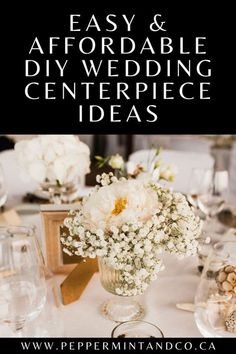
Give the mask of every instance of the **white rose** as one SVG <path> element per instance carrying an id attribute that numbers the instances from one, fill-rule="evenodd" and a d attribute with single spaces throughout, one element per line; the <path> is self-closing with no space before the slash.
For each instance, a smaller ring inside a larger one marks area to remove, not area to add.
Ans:
<path id="1" fill-rule="evenodd" d="M 122 157 L 118 154 L 111 156 L 108 163 L 110 167 L 111 166 L 114 169 L 122 169 L 124 165 L 124 161 Z"/>

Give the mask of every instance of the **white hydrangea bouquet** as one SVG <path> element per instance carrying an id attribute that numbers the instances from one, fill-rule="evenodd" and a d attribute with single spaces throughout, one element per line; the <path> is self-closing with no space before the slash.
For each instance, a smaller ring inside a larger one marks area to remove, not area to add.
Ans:
<path id="1" fill-rule="evenodd" d="M 88 146 L 79 140 L 79 138 L 73 135 L 40 135 L 30 140 L 21 140 L 15 144 L 15 149 L 18 161 L 26 177 L 28 176 L 38 183 L 48 182 L 53 184 L 54 183 L 61 185 L 72 182 L 76 177 L 86 175 L 90 170 L 90 151 Z"/>
<path id="2" fill-rule="evenodd" d="M 69 215 L 64 222 L 69 231 L 69 235 L 64 235 L 61 239 L 64 249 L 68 254 L 94 258 L 100 256 L 107 266 L 119 271 L 120 277 L 119 285 L 114 289 L 117 295 L 130 296 L 142 294 L 153 280 L 157 279 L 157 274 L 163 267 L 161 254 L 165 251 L 182 257 L 196 254 L 197 241 L 201 228 L 201 224 L 199 218 L 195 216 L 187 201 L 181 193 L 173 193 L 156 183 L 147 183 L 142 180 L 118 178 L 111 173 L 97 176 L 98 184 L 90 196 L 84 198 L 77 211 L 71 211 Z"/>

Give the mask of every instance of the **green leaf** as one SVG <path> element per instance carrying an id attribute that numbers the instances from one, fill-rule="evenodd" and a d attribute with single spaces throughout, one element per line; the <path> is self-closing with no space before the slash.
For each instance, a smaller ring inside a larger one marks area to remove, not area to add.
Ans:
<path id="1" fill-rule="evenodd" d="M 96 154 L 95 159 L 99 161 L 103 161 L 105 159 L 101 156 L 97 155 Z"/>

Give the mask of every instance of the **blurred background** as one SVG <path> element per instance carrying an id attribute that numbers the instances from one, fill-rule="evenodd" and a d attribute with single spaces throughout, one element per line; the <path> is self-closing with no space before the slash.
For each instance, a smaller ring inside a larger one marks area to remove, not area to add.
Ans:
<path id="1" fill-rule="evenodd" d="M 134 152 L 160 147 L 169 153 L 170 151 L 183 152 L 182 155 L 178 153 L 176 155 L 185 158 L 185 154 L 194 153 L 201 164 L 207 155 L 213 157 L 215 170 L 227 170 L 229 173 L 229 196 L 231 200 L 236 200 L 236 135 L 153 135 L 78 135 L 81 140 L 89 146 L 91 154 L 91 173 L 86 176 L 86 185 L 95 185 L 95 175 L 100 172 L 97 168 L 94 159 L 94 155 L 109 156 L 118 153 L 127 161 Z M 15 142 L 24 139 L 31 139 L 35 135 L 0 135 L 0 163 L 5 171 L 8 166 L 8 162 L 12 155 L 7 153 L 14 148 Z M 186 160 L 182 173 L 187 169 L 189 164 Z M 181 163 L 173 157 L 170 163 Z M 15 173 L 12 169 L 12 172 L 6 171 L 5 175 L 10 175 Z"/>
<path id="2" fill-rule="evenodd" d="M 149 149 L 153 147 L 162 147 L 163 149 L 183 151 L 210 153 L 218 156 L 217 164 L 223 163 L 228 164 L 233 148 L 236 143 L 236 135 L 156 135 L 123 135 L 78 135 L 80 139 L 90 147 L 91 152 L 91 156 L 98 155 L 110 155 L 118 153 L 127 159 L 131 153 L 138 150 Z M 6 150 L 14 147 L 15 142 L 24 139 L 30 139 L 36 135 L 0 135 L 0 151 Z M 221 151 L 220 153 L 217 149 Z"/>

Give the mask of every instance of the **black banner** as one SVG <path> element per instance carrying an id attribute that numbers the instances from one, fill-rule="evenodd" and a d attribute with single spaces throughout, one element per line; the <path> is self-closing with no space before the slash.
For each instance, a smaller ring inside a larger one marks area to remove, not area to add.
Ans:
<path id="1" fill-rule="evenodd" d="M 3 69 L 4 76 L 2 106 L 5 116 L 1 121 L 1 133 L 105 133 L 109 134 L 126 133 L 138 134 L 161 133 L 188 133 L 199 134 L 210 133 L 231 134 L 236 132 L 236 126 L 232 116 L 232 102 L 230 98 L 230 85 L 232 70 L 233 47 L 230 43 L 230 14 L 232 10 L 228 4 L 220 4 L 214 1 L 178 1 L 178 3 L 168 1 L 136 4 L 111 4 L 107 6 L 101 1 L 94 4 L 90 1 L 70 2 L 46 1 L 24 2 L 2 11 L 2 16 L 8 18 L 8 24 L 4 23 L 4 40 L 2 46 L 4 64 Z"/>
<path id="2" fill-rule="evenodd" d="M 132 353 L 139 352 L 154 353 L 152 352 L 185 353 L 221 353 L 223 352 L 229 354 L 234 353 L 235 345 L 235 340 L 230 338 L 226 339 L 214 338 L 177 338 L 149 339 L 145 338 L 127 339 L 75 338 L 26 338 L 6 338 L 0 340 L 1 348 L 4 348 L 4 353 L 50 353 L 54 354 L 59 353 L 74 353 L 78 352 L 82 353 L 107 352 L 111 352 L 115 353 L 126 352 Z"/>

